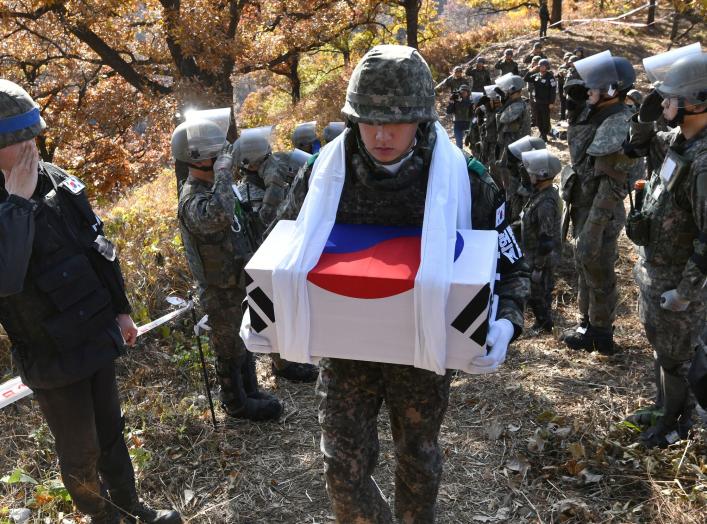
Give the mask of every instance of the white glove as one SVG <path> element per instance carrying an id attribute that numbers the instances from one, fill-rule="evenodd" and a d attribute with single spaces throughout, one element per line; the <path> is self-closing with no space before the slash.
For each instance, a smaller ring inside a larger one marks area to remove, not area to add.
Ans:
<path id="1" fill-rule="evenodd" d="M 223 147 L 214 164 L 213 168 L 214 172 L 217 172 L 223 170 L 227 172 L 231 172 L 233 165 L 233 153 L 234 147 L 232 143 L 226 142 Z"/>
<path id="2" fill-rule="evenodd" d="M 508 347 L 515 331 L 513 324 L 508 319 L 501 319 L 499 320 L 490 322 L 489 330 L 486 341 L 487 346 L 490 350 L 487 355 L 475 357 L 472 360 L 463 370 L 468 373 L 475 374 L 482 374 L 496 371 L 505 360 Z"/>
<path id="3" fill-rule="evenodd" d="M 660 304 L 663 309 L 672 311 L 677 312 L 683 312 L 688 308 L 690 301 L 682 298 L 679 294 L 675 288 L 671 290 L 667 291 L 662 294 Z"/>

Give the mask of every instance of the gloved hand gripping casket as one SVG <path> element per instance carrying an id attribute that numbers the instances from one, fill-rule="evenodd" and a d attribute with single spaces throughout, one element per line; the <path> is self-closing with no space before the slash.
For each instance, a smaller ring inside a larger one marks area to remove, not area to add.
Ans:
<path id="1" fill-rule="evenodd" d="M 414 365 L 415 332 L 413 288 L 420 261 L 420 228 L 336 224 L 317 265 L 309 273 L 307 279 L 311 320 L 309 355 L 314 358 L 325 357 Z M 486 355 L 486 341 L 498 252 L 498 234 L 494 231 L 458 230 L 457 235 L 452 278 L 446 310 L 447 339 L 445 360 L 447 369 L 465 369 L 474 357 Z M 294 350 L 278 345 L 273 292 L 272 272 L 291 236 L 295 222 L 283 220 L 279 222 L 245 268 L 247 284 L 247 308 L 240 333 L 250 351 L 263 353 L 278 352 L 286 360 L 301 361 Z"/>

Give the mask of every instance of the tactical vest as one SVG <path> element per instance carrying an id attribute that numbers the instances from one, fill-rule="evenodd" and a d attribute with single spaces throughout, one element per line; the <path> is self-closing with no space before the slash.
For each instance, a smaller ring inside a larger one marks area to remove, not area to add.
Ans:
<path id="1" fill-rule="evenodd" d="M 0 320 L 12 342 L 14 352 L 25 367 L 38 360 L 47 361 L 79 349 L 100 333 L 112 330 L 119 337 L 110 293 L 92 264 L 91 259 L 98 256 L 99 247 L 96 243 L 100 222 L 93 212 L 84 192 L 74 194 L 65 185 L 75 180 L 56 166 L 40 162 L 39 184 L 53 187 L 44 194 L 34 214 L 35 230 L 31 255 L 22 291 L 18 294 L 0 299 Z M 104 251 L 103 256 L 110 255 Z"/>
<path id="2" fill-rule="evenodd" d="M 243 287 L 243 269 L 257 247 L 256 238 L 249 237 L 249 226 L 245 213 L 237 202 L 238 210 L 234 209 L 233 220 L 230 226 L 209 235 L 190 231 L 184 220 L 185 208 L 193 195 L 211 192 L 211 185 L 191 177 L 184 184 L 180 197 L 178 215 L 185 252 L 191 272 L 201 289 L 211 286 L 222 288 Z"/>
<path id="3" fill-rule="evenodd" d="M 644 201 L 641 214 L 649 223 L 649 236 L 645 245 L 639 247 L 639 253 L 642 259 L 656 266 L 684 267 L 693 252 L 693 242 L 700 232 L 694 220 L 690 198 L 690 193 L 696 174 L 690 165 L 698 155 L 707 154 L 707 138 L 693 143 L 683 151 L 682 147 L 674 145 L 679 135 L 677 129 L 671 138 L 672 144 L 666 157 L 676 159 L 677 169 L 673 176 L 676 180 L 665 183 L 661 174 L 662 166 L 655 171 L 646 185 Z"/>
<path id="4" fill-rule="evenodd" d="M 522 212 L 521 227 L 524 252 L 529 259 L 534 259 L 539 246 L 540 241 L 538 231 L 537 208 L 543 203 L 549 200 L 557 210 L 557 216 L 561 216 L 559 196 L 557 190 L 551 186 L 538 193 L 534 193 L 524 207 Z M 560 224 L 559 220 L 555 222 L 557 227 L 553 229 L 552 235 L 556 248 L 560 246 Z M 556 249 L 553 253 L 551 259 L 553 263 L 559 263 L 559 250 Z"/>

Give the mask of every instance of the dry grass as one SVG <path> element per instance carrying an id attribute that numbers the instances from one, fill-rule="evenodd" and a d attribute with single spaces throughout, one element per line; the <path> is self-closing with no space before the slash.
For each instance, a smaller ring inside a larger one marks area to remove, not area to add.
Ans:
<path id="1" fill-rule="evenodd" d="M 446 458 L 444 477 L 439 496 L 439 523 L 502 522 L 527 523 L 692 523 L 705 522 L 707 490 L 707 432 L 698 427 L 692 439 L 665 450 L 645 451 L 636 445 L 637 432 L 621 423 L 635 408 L 647 404 L 653 395 L 651 354 L 636 314 L 636 291 L 630 272 L 636 254 L 623 236 L 617 269 L 621 298 L 615 335 L 621 351 L 612 357 L 566 351 L 554 336 L 523 337 L 514 346 L 502 371 L 488 376 L 457 375 L 453 381 L 449 408 L 440 441 Z M 163 339 L 150 335 L 119 364 L 120 386 L 127 418 L 128 440 L 138 472 L 141 494 L 159 506 L 171 505 L 181 510 L 190 523 L 324 523 L 333 521 L 324 486 L 314 387 L 273 380 L 267 358 L 259 358 L 259 372 L 265 387 L 279 396 L 285 404 L 285 415 L 279 423 L 227 423 L 219 410 L 219 427 L 215 432 L 210 424 L 194 350 L 186 323 Z M 119 206 L 132 209 L 156 198 L 155 213 L 123 222 L 124 234 L 132 234 L 131 260 L 146 260 L 127 269 L 145 285 L 132 291 L 153 308 L 167 292 L 164 279 L 177 278 L 177 291 L 184 292 L 183 268 L 176 260 L 156 277 L 150 261 L 157 256 L 149 246 L 170 257 L 179 251 L 167 245 L 175 231 L 161 229 L 174 213 L 171 183 L 168 177 L 136 193 Z M 0 475 L 20 467 L 43 485 L 59 475 L 51 438 L 34 402 L 24 401 L 0 412 L 2 455 L 0 459 Z M 61 514 L 78 519 L 68 504 L 55 497 L 37 498 L 37 488 L 29 484 L 0 485 L 0 523 L 5 521 L 8 508 L 32 507 L 34 522 L 58 522 Z M 576 283 L 569 253 L 565 253 L 556 288 L 557 328 L 572 325 L 576 320 Z M 394 459 L 385 409 L 380 417 L 381 451 L 375 478 L 386 497 L 392 497 Z M 639 39 L 612 29 L 611 40 L 616 49 L 635 59 L 660 49 L 665 41 L 659 36 Z M 601 29 L 587 26 L 570 41 L 567 35 L 551 38 L 548 46 L 553 57 L 578 43 L 595 52 L 606 38 Z M 140 233 L 140 221 L 157 232 L 149 243 Z M 553 149 L 566 159 L 565 146 L 553 142 Z"/>

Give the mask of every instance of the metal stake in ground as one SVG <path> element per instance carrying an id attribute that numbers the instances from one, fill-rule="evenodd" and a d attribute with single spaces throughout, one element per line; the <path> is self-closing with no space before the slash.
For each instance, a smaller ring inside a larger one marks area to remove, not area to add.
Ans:
<path id="1" fill-rule="evenodd" d="M 194 327 L 194 331 L 203 373 L 203 378 L 210 409 L 211 416 L 214 429 L 217 429 L 217 423 L 215 415 L 215 412 L 211 395 L 208 375 L 204 353 L 199 331 L 200 329 L 196 315 L 195 307 L 191 309 Z M 189 299 L 193 301 L 193 297 L 191 295 Z"/>

